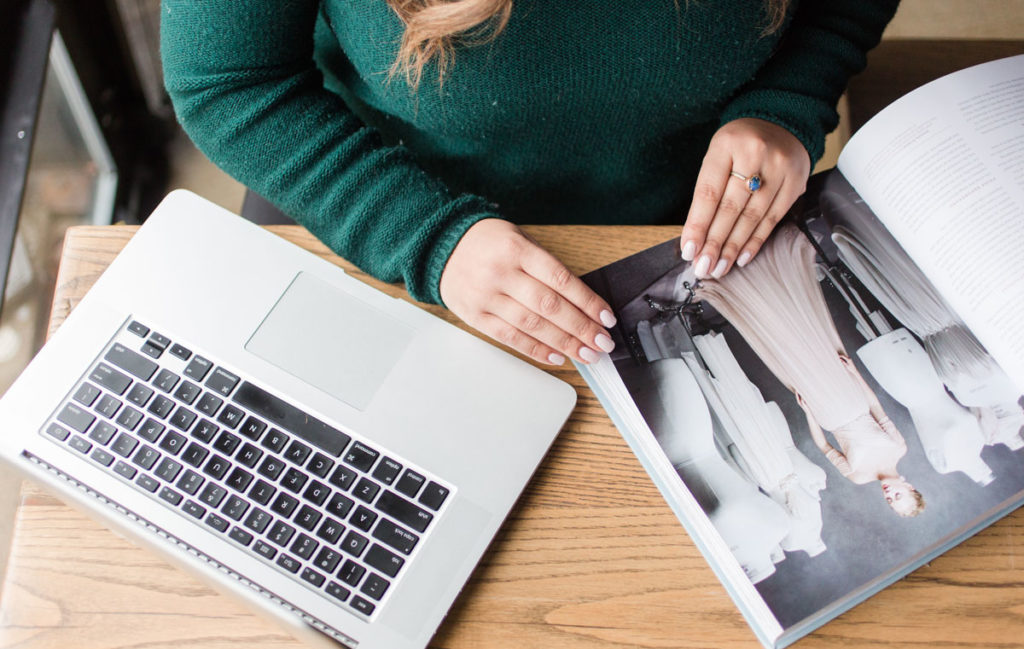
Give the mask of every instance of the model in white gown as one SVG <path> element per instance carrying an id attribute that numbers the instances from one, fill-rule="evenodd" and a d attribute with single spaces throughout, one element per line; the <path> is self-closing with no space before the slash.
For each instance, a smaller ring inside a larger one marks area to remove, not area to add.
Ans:
<path id="1" fill-rule="evenodd" d="M 826 306 L 816 277 L 815 250 L 803 234 L 792 225 L 784 225 L 771 237 L 759 254 L 740 272 L 732 272 L 719 279 L 704 280 L 696 287 L 695 298 L 707 301 L 734 326 L 778 379 L 794 393 L 807 418 L 809 433 L 817 446 L 844 477 L 857 484 L 880 482 L 885 500 L 900 516 L 914 516 L 924 509 L 923 497 L 899 473 L 897 463 L 906 453 L 906 444 L 845 351 Z M 824 430 L 830 431 L 839 448 L 826 441 Z"/>
<path id="2" fill-rule="evenodd" d="M 647 375 L 646 383 L 653 389 L 634 391 L 635 401 L 666 456 L 726 543 L 752 583 L 758 583 L 775 572 L 775 562 L 785 558 L 780 543 L 790 532 L 789 518 L 780 505 L 762 493 L 750 482 L 740 475 L 722 458 L 715 446 L 712 416 L 695 378 L 681 357 L 661 358 L 648 329 L 639 337 L 650 362 L 636 370 Z"/>

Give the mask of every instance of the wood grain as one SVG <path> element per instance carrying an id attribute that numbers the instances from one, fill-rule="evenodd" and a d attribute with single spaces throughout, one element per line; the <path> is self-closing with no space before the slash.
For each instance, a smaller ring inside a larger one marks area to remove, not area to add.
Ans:
<path id="1" fill-rule="evenodd" d="M 593 649 L 616 647 L 757 648 L 754 636 L 588 388 L 573 369 L 553 372 L 576 387 L 580 403 L 432 642 L 431 647 L 456 649 L 546 647 Z M 0 599 L 0 648 L 121 649 L 144 647 L 298 647 L 298 642 L 235 602 L 95 523 L 34 486 L 26 485 L 17 517 L 11 560 Z M 1024 647 L 1024 556 L 1017 560 L 1024 532 L 1024 518 L 1017 513 L 1000 522 L 801 641 L 798 647 Z M 528 231 L 579 274 L 677 235 L 677 228 L 534 227 Z M 68 233 L 54 304 L 52 326 L 56 328 L 134 232 L 134 227 L 77 227 Z M 345 268 L 355 276 L 393 295 L 403 295 L 401 287 L 377 282 L 333 255 L 303 229 L 279 225 L 273 232 Z M 452 316 L 438 306 L 425 307 L 452 322 Z"/>

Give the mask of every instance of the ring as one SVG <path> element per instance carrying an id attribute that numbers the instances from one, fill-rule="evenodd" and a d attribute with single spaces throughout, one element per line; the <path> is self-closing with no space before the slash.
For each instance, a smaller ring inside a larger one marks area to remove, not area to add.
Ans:
<path id="1" fill-rule="evenodd" d="M 762 180 L 759 174 L 753 174 L 748 177 L 734 170 L 730 171 L 730 175 L 735 177 L 745 182 L 749 192 L 753 193 L 759 190 L 763 184 Z"/>

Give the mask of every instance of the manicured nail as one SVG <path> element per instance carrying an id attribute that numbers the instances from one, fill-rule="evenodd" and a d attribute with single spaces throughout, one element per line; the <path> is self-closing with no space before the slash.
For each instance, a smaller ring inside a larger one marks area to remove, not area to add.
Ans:
<path id="1" fill-rule="evenodd" d="M 560 366 L 564 364 L 565 358 L 563 355 L 556 353 L 551 353 L 548 357 L 548 361 L 550 364 Z"/>
<path id="2" fill-rule="evenodd" d="M 688 240 L 682 247 L 681 251 L 681 255 L 684 261 L 692 261 L 695 255 L 696 251 L 696 246 L 694 242 Z"/>
<path id="3" fill-rule="evenodd" d="M 599 355 L 593 350 L 587 347 L 582 347 L 579 352 L 579 356 L 584 362 L 589 364 L 597 362 L 599 359 Z"/>
<path id="4" fill-rule="evenodd" d="M 612 327 L 616 325 L 617 320 L 612 312 L 608 310 L 602 310 L 599 315 L 601 321 L 604 326 L 608 327 Z"/>
<path id="5" fill-rule="evenodd" d="M 595 344 L 603 351 L 607 352 L 611 352 L 614 348 L 614 342 L 610 337 L 603 333 L 600 333 L 595 338 Z"/>
<path id="6" fill-rule="evenodd" d="M 709 255 L 703 255 L 697 262 L 695 268 L 695 274 L 698 279 L 704 278 L 706 277 L 710 267 L 711 259 Z"/>
<path id="7" fill-rule="evenodd" d="M 750 260 L 752 256 L 749 251 L 743 251 L 739 257 L 736 263 L 741 267 L 745 266 Z"/>
<path id="8" fill-rule="evenodd" d="M 711 274 L 713 278 L 720 278 L 725 272 L 728 265 L 727 261 L 724 259 L 720 259 Z"/>

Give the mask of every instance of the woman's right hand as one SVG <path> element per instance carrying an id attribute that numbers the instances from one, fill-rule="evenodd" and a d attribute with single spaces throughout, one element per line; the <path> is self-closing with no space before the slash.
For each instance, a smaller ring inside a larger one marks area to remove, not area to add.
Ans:
<path id="1" fill-rule="evenodd" d="M 468 229 L 452 253 L 441 276 L 440 292 L 445 305 L 463 321 L 494 339 L 541 363 L 561 365 L 567 356 L 588 364 L 598 360 L 600 352 L 610 352 L 614 345 L 606 327 L 614 326 L 615 318 L 609 305 L 553 256 L 531 240 L 515 224 L 499 219 L 491 218 L 479 221 Z"/>

